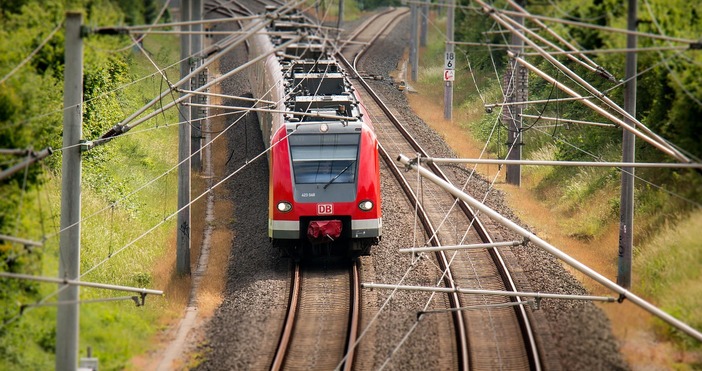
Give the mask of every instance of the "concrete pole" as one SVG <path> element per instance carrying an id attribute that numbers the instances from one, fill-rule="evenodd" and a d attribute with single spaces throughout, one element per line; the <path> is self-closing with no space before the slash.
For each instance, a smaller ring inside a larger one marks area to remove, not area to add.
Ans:
<path id="1" fill-rule="evenodd" d="M 344 0 L 339 0 L 338 9 L 337 31 L 337 40 L 340 38 L 341 34 L 341 28 L 343 27 L 344 19 Z"/>
<path id="2" fill-rule="evenodd" d="M 191 216 L 189 207 L 191 187 L 191 167 L 189 157 L 191 153 L 191 141 L 190 110 L 188 106 L 182 106 L 179 110 L 180 116 L 180 121 L 184 123 L 179 126 L 179 144 L 178 159 L 180 164 L 178 168 L 178 207 L 179 211 L 177 219 L 177 241 L 176 270 L 179 275 L 185 275 L 190 274 L 190 236 Z M 181 78 L 188 75 L 190 71 L 189 57 L 191 53 L 189 35 L 181 35 Z M 181 0 L 181 21 L 190 21 L 191 0 Z M 181 87 L 185 90 L 190 90 L 190 81 L 185 81 Z M 181 26 L 183 31 L 190 31 L 189 26 Z M 184 103 L 189 103 L 190 99 L 186 99 Z M 183 93 L 181 96 L 187 95 Z"/>
<path id="3" fill-rule="evenodd" d="M 200 112 L 201 108 L 197 107 L 191 107 L 191 118 L 192 122 L 191 133 L 191 167 L 192 171 L 197 172 L 201 171 L 201 142 L 202 136 L 200 119 L 204 116 Z M 192 64 L 193 70 L 202 64 L 201 56 L 203 41 L 203 35 L 199 34 L 192 34 L 191 39 L 192 54 L 195 56 L 192 60 Z M 203 5 L 202 0 L 192 0 L 192 20 L 201 20 L 203 13 Z M 197 74 L 194 78 L 195 84 L 191 87 L 194 89 L 200 86 L 200 78 L 203 74 Z M 202 24 L 191 25 L 192 31 L 198 32 L 202 32 Z M 198 96 L 196 99 L 204 98 L 204 96 Z"/>
<path id="4" fill-rule="evenodd" d="M 503 108 L 503 122 L 509 122 L 509 128 L 507 146 L 508 154 L 507 159 L 512 160 L 521 160 L 522 154 L 522 121 L 521 114 L 523 109 L 523 105 L 516 105 Z M 506 102 L 522 102 L 527 100 L 526 69 L 515 60 L 513 60 L 510 67 L 505 75 L 504 87 Z M 521 185 L 521 165 L 506 165 L 506 183 L 519 186 Z M 512 34 L 511 39 L 511 51 L 519 56 L 523 51 L 524 42 L 518 35 Z M 524 25 L 524 18 L 515 16 L 514 19 L 519 25 Z M 517 0 L 516 3 L 520 6 L 524 5 L 525 0 Z"/>
<path id="5" fill-rule="evenodd" d="M 445 49 L 446 53 L 454 53 L 454 44 L 452 43 L 454 40 L 454 22 L 455 0 L 448 1 L 446 27 L 446 37 L 447 37 Z M 444 100 L 444 117 L 447 121 L 452 119 L 453 93 L 453 81 L 445 81 Z"/>
<path id="6" fill-rule="evenodd" d="M 410 54 L 411 76 L 411 81 L 417 81 L 418 73 L 417 75 L 418 63 L 418 11 L 416 3 L 412 2 L 410 5 L 411 32 L 410 37 L 411 37 L 410 44 Z"/>
<path id="7" fill-rule="evenodd" d="M 424 0 L 421 9 L 420 19 L 421 23 L 420 36 L 420 46 L 426 46 L 427 40 L 428 25 L 429 7 L 429 0 Z"/>
<path id="8" fill-rule="evenodd" d="M 631 289 L 634 211 L 634 167 L 623 167 L 621 173 L 620 222 L 618 254 L 618 268 L 617 283 L 624 288 Z M 637 74 L 637 52 L 629 51 L 626 56 L 625 75 L 626 82 L 624 108 L 633 118 L 636 114 Z M 623 130 L 622 155 L 622 162 L 635 163 L 635 135 L 627 130 Z M 628 0 L 628 30 L 637 31 L 637 0 Z M 631 32 L 627 37 L 627 49 L 633 49 L 637 48 L 637 36 Z M 634 126 L 634 122 L 626 118 L 624 119 L 628 124 Z"/>
<path id="9" fill-rule="evenodd" d="M 82 135 L 83 45 L 81 36 L 82 14 L 77 12 L 68 12 L 66 16 L 65 37 L 64 105 L 64 115 L 63 144 L 64 150 L 62 156 L 62 183 L 60 232 L 59 278 L 77 280 L 80 276 L 81 194 L 81 154 L 79 145 Z M 56 351 L 55 368 L 59 371 L 75 371 L 78 365 L 79 319 L 79 286 L 69 286 L 59 285 L 62 290 L 58 295 L 58 301 L 70 303 L 58 306 L 57 313 Z"/>

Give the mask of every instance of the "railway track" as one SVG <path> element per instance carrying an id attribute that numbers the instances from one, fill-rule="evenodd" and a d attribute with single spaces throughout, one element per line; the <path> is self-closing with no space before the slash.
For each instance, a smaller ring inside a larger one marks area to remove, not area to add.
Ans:
<path id="1" fill-rule="evenodd" d="M 338 262 L 340 263 L 327 264 L 302 265 L 296 262 L 292 270 L 292 278 L 288 309 L 282 334 L 270 370 L 293 369 L 334 369 L 341 364 L 341 370 L 352 370 L 354 355 L 354 345 L 357 337 L 360 312 L 360 284 L 358 263 Z"/>
<path id="2" fill-rule="evenodd" d="M 297 264 L 293 267 L 288 311 L 275 354 L 270 365 L 271 370 L 288 369 L 333 369 L 340 365 L 346 370 L 352 369 L 360 312 L 358 267 L 356 262 L 350 268 L 346 266 L 302 266 Z M 398 153 L 427 155 L 396 119 L 397 113 L 390 110 L 359 75 L 356 69 L 365 51 L 407 13 L 406 9 L 391 9 L 370 19 L 355 33 L 344 51 L 353 56 L 353 65 L 340 55 L 338 57 L 356 79 L 353 83 L 373 121 L 381 146 L 381 153 L 389 169 L 398 176 L 398 180 L 420 212 L 421 218 L 433 245 L 488 242 L 490 238 L 485 230 L 464 236 L 462 231 L 484 229 L 465 205 L 456 204 L 454 199 L 432 184 L 424 184 L 420 189 L 404 178 L 394 159 Z M 459 310 L 468 306 L 502 304 L 511 301 L 507 298 L 496 296 L 475 296 L 453 293 L 449 297 L 454 327 L 456 348 L 452 357 L 447 357 L 447 364 L 460 369 L 540 369 L 540 363 L 526 313 L 523 307 L 476 310 Z M 464 287 L 516 291 L 498 251 L 485 250 L 447 254 L 440 252 L 436 254 L 438 266 L 445 271 L 444 282 L 445 287 Z"/>
<path id="3" fill-rule="evenodd" d="M 399 115 L 387 107 L 357 71 L 358 64 L 368 46 L 389 29 L 391 24 L 380 15 L 362 26 L 355 37 L 366 41 L 360 51 L 357 46 L 343 50 L 338 57 L 356 79 L 353 83 L 374 123 L 381 147 L 381 155 L 412 203 L 416 207 L 431 244 L 436 246 L 493 242 L 488 232 L 470 208 L 433 184 L 412 185 L 396 165 L 394 158 L 399 154 L 428 156 L 397 119 Z M 522 299 L 499 296 L 467 295 L 453 293 L 449 297 L 455 331 L 456 347 L 456 361 L 459 369 L 470 370 L 491 369 L 541 369 L 538 347 L 530 323 L 528 310 L 522 305 L 499 307 Z M 518 291 L 499 250 L 492 248 L 478 250 L 436 253 L 437 263 L 446 273 L 443 284 L 447 287 L 477 288 L 481 289 Z M 444 179 L 449 179 L 436 165 L 431 170 Z M 398 14 L 386 12 L 394 21 L 400 20 Z M 467 310 L 479 306 L 486 309 Z M 348 58 L 353 58 L 353 63 L 349 62 Z"/>

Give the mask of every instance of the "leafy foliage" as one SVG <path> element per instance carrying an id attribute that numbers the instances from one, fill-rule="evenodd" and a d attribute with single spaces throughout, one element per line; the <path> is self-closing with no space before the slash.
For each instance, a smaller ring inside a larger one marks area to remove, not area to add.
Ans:
<path id="1" fill-rule="evenodd" d="M 60 0 L 2 0 L 0 4 L 0 77 L 4 79 L 0 87 L 0 148 L 39 150 L 50 146 L 56 150 L 62 147 L 64 44 L 64 32 L 62 28 L 27 63 L 13 71 L 56 27 L 63 24 L 66 9 L 83 11 L 85 24 L 100 26 L 153 22 L 157 13 L 156 1 Z M 129 41 L 123 37 L 92 35 L 84 39 L 83 114 L 83 138 L 96 139 L 122 118 L 129 105 L 143 101 L 143 95 L 132 92 L 128 98 L 119 87 L 131 80 L 129 67 L 130 51 L 120 51 Z M 35 302 L 46 295 L 38 284 L 23 280 L 0 278 L 0 369 L 52 369 L 56 341 L 55 330 L 55 308 L 34 309 L 39 315 L 31 315 L 31 321 L 20 318 L 20 305 Z M 58 191 L 46 187 L 55 183 L 61 168 L 61 157 L 59 152 L 9 178 L 0 180 L 0 234 L 15 235 L 39 241 L 45 237 L 46 202 L 58 202 Z M 88 152 L 83 157 L 83 181 L 88 187 L 86 195 L 95 194 L 104 202 L 114 201 L 124 195 L 129 179 L 111 176 L 118 166 L 110 165 L 117 149 L 104 145 Z M 0 271 L 39 275 L 46 274 L 46 262 L 55 263 L 56 238 L 38 249 L 0 240 Z M 3 170 L 25 158 L 0 154 L 0 166 Z M 124 366 L 124 354 L 120 354 L 104 368 L 120 368 Z M 164 165 L 158 160 L 150 159 L 149 172 L 163 171 Z M 133 321 L 134 314 L 129 309 L 126 322 Z M 122 205 L 127 210 L 135 205 L 124 201 Z M 55 228 L 59 217 L 55 215 L 52 221 Z M 131 266 L 147 269 L 137 262 Z M 56 204 L 47 206 L 54 213 Z M 131 347 L 144 345 L 136 341 Z M 56 268 L 47 268 L 54 275 Z M 146 264 L 150 259 L 140 259 Z"/>

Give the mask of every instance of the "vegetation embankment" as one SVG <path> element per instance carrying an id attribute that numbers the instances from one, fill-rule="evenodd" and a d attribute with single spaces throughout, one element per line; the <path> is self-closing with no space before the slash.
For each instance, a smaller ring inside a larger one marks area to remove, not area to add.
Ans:
<path id="1" fill-rule="evenodd" d="M 699 293 L 702 268 L 696 232 L 701 227 L 702 175 L 688 170 L 638 169 L 636 173 L 634 255 L 634 290 L 697 329 L 702 328 L 702 296 L 693 293 Z M 522 190 L 519 194 L 537 201 L 539 208 L 548 210 L 555 234 L 563 234 L 574 246 L 568 252 L 576 256 L 598 260 L 610 278 L 616 278 L 617 239 L 620 203 L 620 171 L 613 168 L 526 167 L 522 168 Z M 639 53 L 638 70 L 637 119 L 676 145 L 695 160 L 702 157 L 701 139 L 702 91 L 696 78 L 702 71 L 702 54 L 688 50 Z M 453 128 L 435 112 L 426 114 L 442 130 L 459 131 L 480 147 L 486 146 L 488 157 L 505 158 L 507 130 L 499 115 L 499 107 L 487 114 L 483 104 L 503 102 L 501 78 L 509 61 L 504 49 L 456 45 L 457 66 L 454 93 Z M 620 161 L 622 129 L 525 118 L 523 124 L 523 159 L 598 161 Z M 639 30 L 697 40 L 702 32 L 698 8 L 688 12 L 670 11 L 688 7 L 681 2 L 677 6 L 665 1 L 650 0 L 639 12 Z M 619 2 L 575 1 L 559 1 L 550 5 L 528 6 L 533 13 L 562 18 L 567 14 L 569 19 L 626 29 L 626 7 Z M 443 34 L 445 18 L 432 16 L 428 46 L 422 50 L 418 82 L 412 84 L 418 90 L 422 103 L 443 101 Z M 598 122 L 606 121 L 580 103 L 554 101 L 567 95 L 531 72 L 529 76 L 529 100 L 552 99 L 551 103 L 529 105 L 524 113 L 535 116 Z M 459 9 L 456 16 L 456 40 L 489 44 L 509 43 L 503 33 L 482 33 L 489 30 L 497 31 L 490 18 L 473 10 Z M 585 50 L 621 48 L 625 47 L 625 35 L 549 22 L 550 27 L 560 34 L 573 39 Z M 623 86 L 617 81 L 606 80 L 559 55 L 558 59 L 617 102 L 623 102 Z M 624 77 L 624 53 L 590 55 L 592 59 L 619 79 Z M 639 139 L 636 144 L 636 161 L 641 162 L 670 162 L 674 160 Z M 700 343 L 663 325 L 656 325 L 659 339 L 674 339 L 680 348 L 700 350 Z M 528 61 L 563 83 L 571 82 L 541 57 L 527 56 Z M 639 37 L 639 47 L 669 46 L 668 42 Z M 445 134 L 446 139 L 456 148 L 467 146 L 453 134 Z M 494 175 L 497 167 L 480 166 L 482 173 Z M 527 210 L 522 215 L 528 223 L 538 220 L 538 215 L 529 215 Z M 465 149 L 473 158 L 479 151 Z M 576 88 L 584 96 L 591 94 Z"/>
<path id="2" fill-rule="evenodd" d="M 0 17 L 0 76 L 5 76 L 0 88 L 0 148 L 54 148 L 53 155 L 0 183 L 0 233 L 43 242 L 43 246 L 30 248 L 0 240 L 0 271 L 57 277 L 61 258 L 58 247 L 59 242 L 64 52 L 64 31 L 62 25 L 67 7 L 63 1 L 26 1 L 5 2 Z M 81 272 L 89 272 L 81 280 L 136 287 L 167 289 L 172 283 L 167 248 L 172 244 L 174 221 L 163 221 L 175 210 L 176 186 L 177 116 L 172 111 L 135 128 L 126 135 L 94 148 L 83 154 L 81 248 Z M 90 35 L 84 38 L 84 82 L 83 139 L 93 140 L 154 97 L 167 85 L 152 65 L 126 37 Z M 53 369 L 56 343 L 56 285 L 12 279 L 0 279 L 0 369 Z M 85 356 L 87 346 L 99 360 L 101 369 L 123 369 L 132 355 L 150 349 L 149 339 L 187 298 L 177 297 L 163 298 L 148 296 L 143 307 L 136 307 L 134 300 L 88 303 L 80 305 L 80 356 Z M 72 1 L 68 7 L 84 11 L 84 24 L 92 26 L 152 23 L 157 12 L 155 1 L 124 1 Z M 143 45 L 158 66 L 164 68 L 178 60 L 178 39 L 174 36 L 152 36 L 144 38 Z M 82 288 L 80 300 L 97 300 L 132 295 L 113 291 Z M 29 62 L 12 72 L 45 38 L 50 39 Z M 9 156 L 2 156 L 3 169 L 19 160 Z M 164 72 L 173 79 L 179 75 L 177 66 Z M 164 225 L 140 238 L 150 228 L 160 223 Z M 56 27 L 55 36 L 48 37 Z M 44 306 L 34 305 L 45 300 Z"/>

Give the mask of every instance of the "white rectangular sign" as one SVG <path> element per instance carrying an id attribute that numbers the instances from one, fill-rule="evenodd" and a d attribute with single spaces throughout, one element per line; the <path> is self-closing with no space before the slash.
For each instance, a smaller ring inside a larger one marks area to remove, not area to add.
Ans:
<path id="1" fill-rule="evenodd" d="M 444 72 L 444 81 L 454 81 L 455 77 L 455 71 L 452 69 L 446 69 Z"/>
<path id="2" fill-rule="evenodd" d="M 451 70 L 455 69 L 455 54 L 452 52 L 446 52 L 445 55 L 445 70 Z"/>

